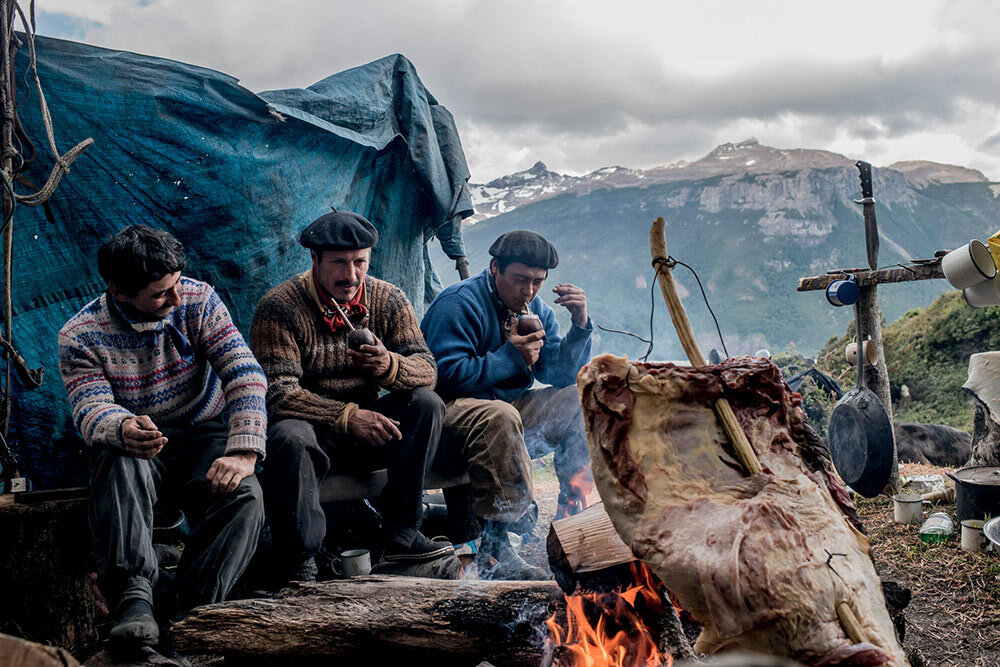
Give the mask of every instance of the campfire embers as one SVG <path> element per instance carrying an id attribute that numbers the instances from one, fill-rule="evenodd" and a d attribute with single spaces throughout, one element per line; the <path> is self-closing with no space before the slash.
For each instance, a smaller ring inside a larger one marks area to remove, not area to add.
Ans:
<path id="1" fill-rule="evenodd" d="M 635 583 L 622 590 L 566 595 L 566 609 L 564 618 L 557 612 L 545 622 L 549 631 L 543 664 L 555 667 L 655 667 L 672 664 L 671 656 L 661 654 L 656 635 L 657 620 L 665 614 L 663 586 L 643 563 L 636 561 L 630 565 Z"/>

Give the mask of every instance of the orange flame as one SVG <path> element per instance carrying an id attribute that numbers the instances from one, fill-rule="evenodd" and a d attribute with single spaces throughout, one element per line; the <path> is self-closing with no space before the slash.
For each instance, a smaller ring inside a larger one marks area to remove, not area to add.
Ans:
<path id="1" fill-rule="evenodd" d="M 608 594 L 594 593 L 566 596 L 566 628 L 559 627 L 555 613 L 545 622 L 550 634 L 546 644 L 547 651 L 558 651 L 554 664 L 563 667 L 659 667 L 663 664 L 672 665 L 672 656 L 662 656 L 652 635 L 635 607 L 637 599 L 641 596 L 647 608 L 659 615 L 664 611 L 660 584 L 644 564 L 632 562 L 632 572 L 636 583 L 623 591 Z M 599 613 L 596 624 L 592 624 L 585 608 L 584 601 L 590 602 L 590 607 L 596 607 Z M 619 629 L 609 636 L 609 624 Z"/>
<path id="2" fill-rule="evenodd" d="M 589 507 L 593 502 L 590 497 L 595 488 L 590 465 L 588 465 L 576 473 L 569 482 L 569 486 L 573 488 L 576 492 L 575 497 L 569 501 L 568 505 L 561 505 L 557 509 L 555 519 L 562 519 L 575 514 Z"/>

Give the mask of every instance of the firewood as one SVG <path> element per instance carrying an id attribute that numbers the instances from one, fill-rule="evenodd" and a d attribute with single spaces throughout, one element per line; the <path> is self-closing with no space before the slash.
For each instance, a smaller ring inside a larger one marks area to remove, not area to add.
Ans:
<path id="1" fill-rule="evenodd" d="M 566 593 L 573 593 L 580 585 L 582 576 L 592 572 L 597 576 L 616 566 L 626 565 L 636 559 L 632 550 L 622 541 L 607 514 L 601 502 L 577 514 L 551 523 L 547 541 L 549 563 L 557 581 Z"/>
<path id="2" fill-rule="evenodd" d="M 197 608 L 171 629 L 170 638 L 175 648 L 186 653 L 210 653 L 262 661 L 269 664 L 316 658 L 334 658 L 375 663 L 392 660 L 408 664 L 476 664 L 480 659 L 503 665 L 538 665 L 541 659 L 545 618 L 551 616 L 564 595 L 554 582 L 501 581 L 457 581 L 373 575 L 346 580 L 294 585 L 279 592 L 276 597 L 232 601 Z"/>

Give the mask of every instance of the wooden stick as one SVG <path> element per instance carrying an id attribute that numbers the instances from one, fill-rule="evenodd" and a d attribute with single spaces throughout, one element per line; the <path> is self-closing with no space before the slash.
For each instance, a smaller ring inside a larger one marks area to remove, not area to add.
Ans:
<path id="1" fill-rule="evenodd" d="M 691 364 L 697 366 L 703 366 L 707 363 L 698 346 L 691 326 L 677 292 L 670 268 L 659 264 L 657 274 L 662 294 L 665 300 L 678 336 Z M 714 406 L 715 412 L 744 469 L 751 475 L 761 473 L 762 467 L 727 399 L 719 397 Z M 653 222 L 650 232 L 650 249 L 653 260 L 668 258 L 665 237 L 665 221 L 660 217 Z"/>
<path id="2" fill-rule="evenodd" d="M 852 272 L 859 286 L 864 287 L 877 284 L 905 282 L 944 278 L 940 261 L 932 264 L 916 264 L 905 267 L 898 267 L 874 271 L 864 270 Z M 797 291 L 825 290 L 828 285 L 837 280 L 845 279 L 847 273 L 835 272 L 818 276 L 808 277 L 800 279 Z"/>
<path id="3" fill-rule="evenodd" d="M 863 629 L 853 611 L 846 601 L 841 601 L 836 604 L 836 611 L 841 624 L 850 640 L 855 643 L 864 643 L 868 641 Z"/>

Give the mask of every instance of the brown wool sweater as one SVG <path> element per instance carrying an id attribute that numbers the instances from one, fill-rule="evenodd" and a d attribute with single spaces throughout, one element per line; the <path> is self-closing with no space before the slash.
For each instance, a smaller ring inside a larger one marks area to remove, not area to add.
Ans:
<path id="1" fill-rule="evenodd" d="M 323 320 L 319 306 L 304 286 L 304 274 L 286 281 L 267 292 L 258 304 L 249 337 L 249 344 L 268 378 L 267 407 L 271 422 L 286 418 L 304 419 L 337 433 L 346 433 L 347 423 L 360 406 L 365 406 L 376 398 L 382 388 L 392 391 L 409 390 L 422 386 L 433 388 L 436 380 L 436 366 L 420 330 L 412 307 L 402 291 L 391 284 L 368 276 L 365 285 L 369 315 L 368 326 L 390 352 L 393 361 L 387 374 L 377 379 L 354 369 L 347 354 L 347 327 L 333 333 Z"/>

